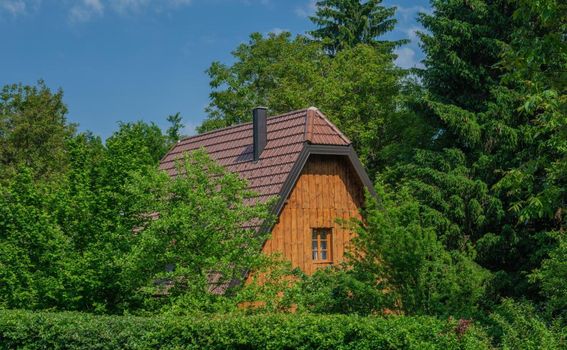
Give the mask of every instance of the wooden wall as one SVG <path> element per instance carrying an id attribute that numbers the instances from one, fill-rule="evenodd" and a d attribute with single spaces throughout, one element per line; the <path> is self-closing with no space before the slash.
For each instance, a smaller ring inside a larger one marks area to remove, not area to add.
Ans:
<path id="1" fill-rule="evenodd" d="M 346 158 L 337 156 L 312 155 L 308 160 L 295 186 L 290 195 L 272 232 L 271 238 L 266 242 L 263 249 L 265 253 L 279 252 L 292 262 L 293 267 L 298 267 L 308 274 L 312 274 L 317 268 L 330 265 L 327 263 L 313 263 L 311 241 L 313 228 L 332 228 L 332 263 L 336 264 L 343 259 L 345 249 L 353 235 L 335 222 L 337 218 L 347 219 L 353 217 L 359 217 L 359 209 L 363 202 L 363 186 Z"/>

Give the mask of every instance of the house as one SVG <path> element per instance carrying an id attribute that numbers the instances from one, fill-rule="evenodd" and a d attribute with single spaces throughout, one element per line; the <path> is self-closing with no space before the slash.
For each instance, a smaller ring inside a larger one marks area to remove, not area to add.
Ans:
<path id="1" fill-rule="evenodd" d="M 204 148 L 211 157 L 231 171 L 248 180 L 250 189 L 258 194 L 254 200 L 265 201 L 275 196 L 279 197 L 273 209 L 278 221 L 271 228 L 271 236 L 265 243 L 262 250 L 266 253 L 279 252 L 292 263 L 292 267 L 299 267 L 308 275 L 321 267 L 339 263 L 342 259 L 353 234 L 336 222 L 337 218 L 346 219 L 359 216 L 359 211 L 364 201 L 364 187 L 374 195 L 372 184 L 358 158 L 349 139 L 338 130 L 318 109 L 313 107 L 267 118 L 267 108 L 257 108 L 253 110 L 253 122 L 233 126 L 183 139 L 161 160 L 160 167 L 174 177 L 176 170 L 175 161 L 183 157 L 183 153 Z"/>

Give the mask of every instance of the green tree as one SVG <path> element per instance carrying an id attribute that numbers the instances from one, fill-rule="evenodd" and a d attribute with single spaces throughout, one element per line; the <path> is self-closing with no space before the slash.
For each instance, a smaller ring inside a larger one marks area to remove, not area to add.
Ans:
<path id="1" fill-rule="evenodd" d="M 260 105 L 268 105 L 272 114 L 283 113 L 316 105 L 352 140 L 356 149 L 364 162 L 371 167 L 377 166 L 380 151 L 392 133 L 390 120 L 398 119 L 398 95 L 403 72 L 394 66 L 392 54 L 385 53 L 367 45 L 360 45 L 340 52 L 333 58 L 326 56 L 319 43 L 314 43 L 300 36 L 293 39 L 289 33 L 264 37 L 259 34 L 253 34 L 249 43 L 240 45 L 233 53 L 237 61 L 230 66 L 216 62 L 208 69 L 211 80 L 211 103 L 207 109 L 209 116 L 197 130 L 202 132 L 251 120 L 251 108 Z"/>
<path id="2" fill-rule="evenodd" d="M 537 299 L 538 293 L 526 277 L 532 269 L 537 268 L 553 244 L 548 232 L 560 229 L 564 224 L 565 182 L 565 99 L 560 77 L 565 65 L 565 47 L 561 21 L 562 6 L 552 0 L 539 3 L 496 1 L 434 1 L 432 15 L 422 14 L 420 19 L 429 33 L 420 35 L 426 56 L 424 70 L 420 73 L 426 92 L 417 95 L 409 104 L 416 116 L 406 128 L 422 130 L 412 132 L 404 131 L 401 135 L 419 135 L 423 138 L 413 155 L 388 168 L 380 176 L 393 184 L 409 186 L 422 204 L 442 214 L 435 230 L 447 248 L 458 251 L 472 243 L 478 253 L 476 259 L 481 265 L 495 272 L 494 286 L 497 295 L 526 296 Z"/>
<path id="3" fill-rule="evenodd" d="M 167 120 L 170 124 L 170 126 L 166 132 L 168 138 L 168 142 L 171 146 L 176 143 L 183 137 L 181 134 L 182 129 L 186 126 L 182 123 L 182 118 L 179 112 L 172 115 L 167 116 Z"/>
<path id="4" fill-rule="evenodd" d="M 18 166 L 25 166 L 32 170 L 35 178 L 48 178 L 65 170 L 67 164 L 65 148 L 65 143 L 74 133 L 75 127 L 66 121 L 67 108 L 63 101 L 63 91 L 52 92 L 41 79 L 35 86 L 16 84 L 3 86 L 0 92 L 0 177 L 12 176 Z"/>
<path id="5" fill-rule="evenodd" d="M 49 210 L 50 191 L 48 186 L 43 183 L 36 184 L 33 179 L 31 170 L 24 167 L 18 167 L 18 174 L 9 180 L 6 185 L 0 185 L 0 307 L 34 309 L 51 308 L 64 305 L 64 274 L 70 242 L 52 216 Z"/>
<path id="6" fill-rule="evenodd" d="M 363 277 L 358 279 L 373 285 L 383 293 L 383 308 L 402 311 L 409 314 L 421 314 L 467 316 L 474 314 L 478 308 L 480 300 L 485 294 L 486 283 L 489 278 L 489 273 L 474 262 L 475 252 L 468 246 L 462 249 L 449 251 L 437 237 L 436 229 L 437 223 L 443 216 L 418 202 L 410 193 L 409 187 L 398 189 L 396 194 L 379 186 L 378 191 L 380 203 L 369 197 L 363 214 L 364 219 L 355 223 L 357 235 L 350 253 L 350 263 L 353 274 Z"/>
<path id="7" fill-rule="evenodd" d="M 323 43 L 325 49 L 332 57 L 342 50 L 354 47 L 359 44 L 364 44 L 389 50 L 403 42 L 378 41 L 378 37 L 390 31 L 394 28 L 396 21 L 393 17 L 395 13 L 395 7 L 388 8 L 381 5 L 382 0 L 370 0 L 366 1 L 356 0 L 321 0 L 316 3 L 317 10 L 314 16 L 310 17 L 311 21 L 319 28 L 309 32 L 312 37 Z"/>
<path id="8" fill-rule="evenodd" d="M 565 326 L 567 324 L 567 239 L 564 233 L 560 232 L 555 233 L 559 242 L 558 246 L 549 252 L 549 257 L 543 261 L 541 267 L 533 272 L 530 276 L 533 281 L 541 285 L 541 292 L 545 298 L 547 311 L 550 318 L 560 318 Z"/>
<path id="9" fill-rule="evenodd" d="M 163 172 L 149 170 L 133 178 L 128 187 L 131 197 L 137 199 L 131 203 L 138 219 L 136 238 L 131 251 L 125 258 L 123 279 L 141 299 L 153 299 L 156 294 L 165 293 L 175 300 L 190 308 L 195 308 L 216 293 L 227 290 L 230 295 L 232 282 L 242 280 L 245 272 L 253 268 L 260 262 L 262 245 L 267 237 L 265 233 L 250 226 L 257 222 L 268 222 L 269 204 L 251 203 L 247 200 L 253 195 L 247 188 L 246 182 L 217 164 L 201 150 L 187 155 L 178 165 L 180 176 L 172 178 Z"/>

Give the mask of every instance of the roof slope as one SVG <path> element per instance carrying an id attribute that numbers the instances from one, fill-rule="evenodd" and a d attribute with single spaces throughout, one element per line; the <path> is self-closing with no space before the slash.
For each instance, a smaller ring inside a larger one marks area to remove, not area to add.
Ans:
<path id="1" fill-rule="evenodd" d="M 300 154 L 306 144 L 347 146 L 351 144 L 350 140 L 339 131 L 318 109 L 313 107 L 267 118 L 267 143 L 258 161 L 253 162 L 253 149 L 252 122 L 233 126 L 186 138 L 182 140 L 170 150 L 160 163 L 160 169 L 167 171 L 172 176 L 176 175 L 175 161 L 183 157 L 182 153 L 204 148 L 211 158 L 226 167 L 229 171 L 237 173 L 249 182 L 249 188 L 258 194 L 256 200 L 264 201 L 282 192 L 283 186 Z"/>

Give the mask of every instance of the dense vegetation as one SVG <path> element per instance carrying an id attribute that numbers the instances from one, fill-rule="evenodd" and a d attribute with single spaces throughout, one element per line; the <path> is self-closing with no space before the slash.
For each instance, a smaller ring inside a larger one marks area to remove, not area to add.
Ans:
<path id="1" fill-rule="evenodd" d="M 414 329 L 423 320 L 431 333 L 441 337 L 405 344 L 402 335 L 383 346 L 418 347 L 421 341 L 439 341 L 444 347 L 469 346 L 442 330 L 455 326 L 448 318 L 474 323 L 471 339 L 478 347 L 487 346 L 481 327 L 494 344 L 508 348 L 563 347 L 567 340 L 567 241 L 565 226 L 567 167 L 567 48 L 565 41 L 567 6 L 557 0 L 432 1 L 433 13 L 419 15 L 426 32 L 419 34 L 426 57 L 423 69 L 404 70 L 395 66 L 395 48 L 404 43 L 382 41 L 380 36 L 394 27 L 393 8 L 384 8 L 379 1 L 319 0 L 312 35 L 254 34 L 233 52 L 235 61 L 231 66 L 215 62 L 210 67 L 211 102 L 200 132 L 249 120 L 252 107 L 267 104 L 273 114 L 317 105 L 351 140 L 376 185 L 379 200 L 368 198 L 363 222 L 348 222 L 359 236 L 346 264 L 306 276 L 274 258 L 261 256 L 259 248 L 264 238 L 241 224 L 270 218 L 268 205 L 244 205 L 246 183 L 212 162 L 203 151 L 188 155 L 177 167 L 185 176 L 171 178 L 156 169 L 158 161 L 180 136 L 180 114 L 167 117 L 172 126 L 164 133 L 152 123 L 125 123 L 105 142 L 90 133 L 79 133 L 67 120 L 62 91 L 52 92 L 40 81 L 36 86 L 6 85 L 0 94 L 0 308 L 123 314 L 283 313 L 373 315 L 368 318 L 345 317 L 343 329 L 333 316 L 309 316 L 305 322 L 319 329 L 354 333 L 357 342 L 371 341 L 359 332 L 374 334 L 382 327 Z M 57 315 L 2 311 L 0 337 L 18 342 L 38 322 L 60 325 L 62 334 L 38 334 L 38 344 L 46 346 L 64 336 L 70 317 L 85 323 L 85 333 L 110 331 L 86 324 L 106 320 L 73 314 Z M 228 337 L 230 326 L 256 327 L 263 317 L 284 328 L 306 326 L 283 316 L 234 317 L 224 324 L 194 319 L 180 323 L 198 333 L 200 328 L 217 329 L 219 340 Z M 111 326 L 132 330 L 132 339 L 156 320 L 115 318 Z M 262 283 L 235 284 L 244 271 L 261 271 Z M 216 271 L 217 282 L 227 293 L 210 293 L 210 271 Z M 385 313 L 406 315 L 384 320 L 373 317 Z M 243 302 L 255 302 L 256 308 L 238 309 Z M 250 338 L 241 344 L 266 344 Z M 292 340 L 304 345 L 303 333 Z"/>
<path id="2" fill-rule="evenodd" d="M 22 311 L 0 311 L 0 349 L 25 348 L 64 349 L 270 349 L 470 349 L 489 349 L 490 345 L 485 334 L 473 326 L 453 321 L 443 321 L 430 317 L 363 318 L 355 316 L 336 315 L 332 316 L 306 316 L 299 318 L 293 315 L 241 316 L 235 315 L 206 318 L 184 317 L 135 317 L 97 316 L 75 313 L 34 313 Z"/>

